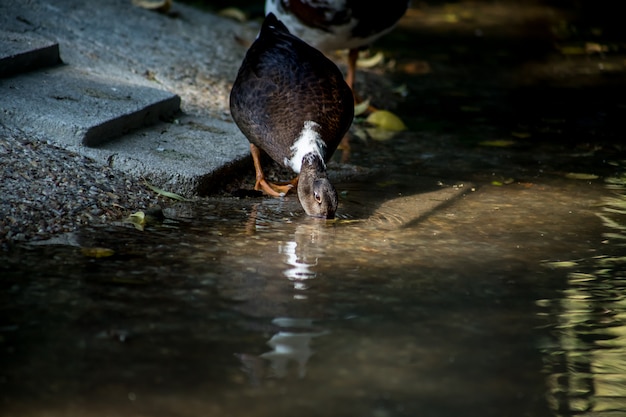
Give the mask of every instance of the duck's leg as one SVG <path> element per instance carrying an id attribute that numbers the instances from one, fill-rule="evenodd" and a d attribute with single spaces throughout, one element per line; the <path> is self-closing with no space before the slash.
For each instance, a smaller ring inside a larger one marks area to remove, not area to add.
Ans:
<path id="1" fill-rule="evenodd" d="M 355 105 L 363 101 L 359 94 L 355 91 L 354 86 L 356 78 L 357 61 L 359 56 L 360 48 L 349 49 L 348 60 L 348 64 L 347 73 L 345 79 L 346 82 L 352 91 L 353 93 Z M 370 113 L 377 110 L 373 105 L 369 105 L 366 111 Z M 347 144 L 347 140 L 344 136 L 344 140 Z"/>
<path id="2" fill-rule="evenodd" d="M 362 101 L 361 99 L 354 89 L 355 78 L 356 74 L 356 67 L 360 49 L 355 47 L 354 49 L 350 49 L 348 54 L 347 73 L 345 79 L 346 82 L 352 91 L 354 99 L 354 103 L 357 104 Z M 346 133 L 339 144 L 338 149 L 342 151 L 341 160 L 342 163 L 346 163 L 349 159 L 350 153 L 350 146 L 348 134 Z"/>
<path id="3" fill-rule="evenodd" d="M 348 85 L 353 92 L 355 98 L 355 102 L 360 101 L 357 96 L 354 92 L 354 87 L 356 68 L 356 64 L 358 59 L 359 53 L 359 48 L 349 49 L 348 60 L 347 72 L 345 80 Z"/>
<path id="4" fill-rule="evenodd" d="M 355 80 L 356 76 L 357 62 L 360 50 L 359 48 L 349 49 L 348 60 L 348 64 L 347 73 L 345 79 L 346 82 L 352 91 L 354 99 L 354 103 L 357 104 L 363 101 L 354 88 Z M 350 152 L 351 150 L 348 133 L 346 133 L 339 144 L 338 149 L 342 151 L 341 158 L 341 163 L 347 163 L 350 157 Z M 370 113 L 378 110 L 370 104 L 365 113 Z"/>
<path id="5" fill-rule="evenodd" d="M 260 150 L 255 144 L 250 144 L 250 149 L 255 169 L 256 177 L 255 190 L 261 190 L 267 194 L 276 197 L 281 197 L 287 194 L 288 191 L 293 187 L 292 183 L 281 185 L 274 184 L 266 180 L 260 163 L 261 154 Z"/>
<path id="6" fill-rule="evenodd" d="M 299 176 L 295 176 L 292 180 L 285 182 L 275 183 L 267 181 L 266 181 L 270 186 L 271 187 L 278 190 L 281 190 L 285 188 L 288 190 L 293 190 L 297 189 L 298 182 L 299 180 Z"/>

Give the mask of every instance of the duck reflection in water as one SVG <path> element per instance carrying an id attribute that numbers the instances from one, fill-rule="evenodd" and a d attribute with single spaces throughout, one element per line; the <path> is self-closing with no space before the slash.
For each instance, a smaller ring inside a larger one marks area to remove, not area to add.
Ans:
<path id="1" fill-rule="evenodd" d="M 300 319 L 284 317 L 272 319 L 272 325 L 278 326 L 280 330 L 271 337 L 266 344 L 273 349 L 260 355 L 244 354 L 235 354 L 242 364 L 241 369 L 248 377 L 250 384 L 257 386 L 261 385 L 262 380 L 270 378 L 289 378 L 289 364 L 295 362 L 297 369 L 297 378 L 306 378 L 307 363 L 314 352 L 310 345 L 313 339 L 330 333 L 316 327 L 312 319 Z"/>
<path id="2" fill-rule="evenodd" d="M 307 281 L 313 279 L 317 276 L 315 269 L 318 263 L 318 253 L 321 248 L 317 247 L 322 231 L 315 225 L 307 225 L 301 224 L 297 226 L 293 241 L 279 243 L 278 249 L 278 253 L 286 256 L 286 264 L 291 266 L 282 273 L 293 283 L 294 289 L 298 292 L 293 297 L 303 299 L 308 297 L 303 291 L 309 289 Z"/>
<path id="3" fill-rule="evenodd" d="M 248 377 L 250 384 L 257 386 L 266 378 L 288 378 L 290 374 L 291 364 L 295 364 L 295 372 L 298 378 L 305 378 L 307 371 L 307 365 L 314 351 L 311 346 L 313 339 L 330 333 L 315 323 L 316 319 L 323 318 L 314 310 L 310 309 L 314 293 L 309 297 L 312 282 L 317 276 L 320 256 L 323 252 L 330 231 L 335 230 L 324 223 L 305 219 L 305 221 L 296 225 L 292 240 L 278 242 L 277 252 L 283 257 L 286 268 L 282 273 L 293 286 L 292 298 L 276 304 L 277 313 L 288 315 L 274 318 L 271 323 L 271 328 L 275 330 L 266 344 L 272 349 L 259 355 L 244 353 L 234 355 L 240 360 L 242 370 Z M 256 205 L 250 220 L 255 223 L 261 219 Z M 250 226 L 246 229 L 250 232 L 254 229 Z"/>

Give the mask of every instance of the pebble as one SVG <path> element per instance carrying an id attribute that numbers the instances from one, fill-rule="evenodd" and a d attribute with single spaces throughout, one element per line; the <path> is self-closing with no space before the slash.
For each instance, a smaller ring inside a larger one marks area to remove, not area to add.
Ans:
<path id="1" fill-rule="evenodd" d="M 13 243 L 48 239 L 58 234 L 73 231 L 84 225 L 117 221 L 126 217 L 130 213 L 158 205 L 161 201 L 155 193 L 145 187 L 138 179 L 130 178 L 124 174 L 101 165 L 90 159 L 54 146 L 43 141 L 29 139 L 22 133 L 0 128 L 0 250 L 6 249 Z"/>

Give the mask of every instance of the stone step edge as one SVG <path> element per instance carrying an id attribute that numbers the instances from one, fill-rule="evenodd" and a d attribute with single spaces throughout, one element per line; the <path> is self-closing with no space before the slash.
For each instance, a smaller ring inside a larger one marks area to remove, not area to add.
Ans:
<path id="1" fill-rule="evenodd" d="M 43 68 L 61 64 L 62 62 L 60 57 L 59 44 L 41 37 L 30 34 L 25 34 L 0 30 L 0 78 L 4 78 Z"/>
<path id="2" fill-rule="evenodd" d="M 93 126 L 85 130 L 83 134 L 82 144 L 85 146 L 96 147 L 109 140 L 121 137 L 131 131 L 141 128 L 154 125 L 162 121 L 165 121 L 180 112 L 181 98 L 177 95 L 173 95 L 162 100 L 154 102 L 142 108 L 132 112 L 120 115 L 116 118 L 110 119 L 98 125 Z"/>

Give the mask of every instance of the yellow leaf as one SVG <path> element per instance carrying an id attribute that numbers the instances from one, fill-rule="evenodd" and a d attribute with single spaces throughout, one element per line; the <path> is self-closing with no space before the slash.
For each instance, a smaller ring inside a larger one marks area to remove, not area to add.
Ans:
<path id="1" fill-rule="evenodd" d="M 374 55 L 370 57 L 366 58 L 359 58 L 357 61 L 357 67 L 362 68 L 371 68 L 382 62 L 384 58 L 384 54 L 380 51 Z"/>
<path id="2" fill-rule="evenodd" d="M 483 146 L 498 147 L 508 147 L 516 144 L 517 143 L 513 140 L 508 140 L 505 139 L 501 140 L 488 140 L 479 142 L 479 145 Z"/>
<path id="3" fill-rule="evenodd" d="M 577 262 L 571 261 L 556 261 L 554 262 L 548 262 L 547 265 L 557 268 L 569 268 L 574 267 L 578 265 Z"/>
<path id="4" fill-rule="evenodd" d="M 99 258 L 112 256 L 115 252 L 112 249 L 100 247 L 81 247 L 81 253 L 85 256 L 93 258 Z"/>
<path id="5" fill-rule="evenodd" d="M 147 181 L 144 181 L 145 185 L 158 194 L 163 196 L 166 197 L 180 201 L 191 201 L 175 193 L 165 191 L 148 183 Z"/>
<path id="6" fill-rule="evenodd" d="M 379 141 L 385 141 L 391 139 L 397 132 L 376 127 L 372 128 L 366 128 L 367 135 L 372 139 Z"/>
<path id="7" fill-rule="evenodd" d="M 406 130 L 407 128 L 400 118 L 394 114 L 388 111 L 384 110 L 379 110 L 372 113 L 367 117 L 366 121 L 371 124 L 381 129 L 397 132 Z"/>
<path id="8" fill-rule="evenodd" d="M 570 173 L 565 174 L 565 177 L 570 179 L 587 180 L 591 180 L 599 178 L 599 176 L 594 174 L 580 173 L 574 173 L 570 172 Z"/>
<path id="9" fill-rule="evenodd" d="M 245 23 L 247 21 L 247 17 L 245 13 L 240 9 L 235 7 L 230 7 L 223 9 L 218 12 L 218 15 L 232 19 L 241 23 Z"/>
<path id="10" fill-rule="evenodd" d="M 139 230 L 143 231 L 146 223 L 145 213 L 141 211 L 140 211 L 130 215 L 125 221 L 129 223 L 131 223 Z"/>
<path id="11" fill-rule="evenodd" d="M 169 11 L 172 5 L 172 0 L 133 0 L 132 3 L 136 6 L 150 10 L 154 10 L 159 12 L 166 13 Z"/>
<path id="12" fill-rule="evenodd" d="M 511 135 L 517 138 L 523 139 L 527 138 L 531 136 L 531 134 L 527 132 L 511 132 Z"/>
<path id="13" fill-rule="evenodd" d="M 369 99 L 359 103 L 354 106 L 354 116 L 358 116 L 364 113 L 369 107 L 370 103 Z"/>

